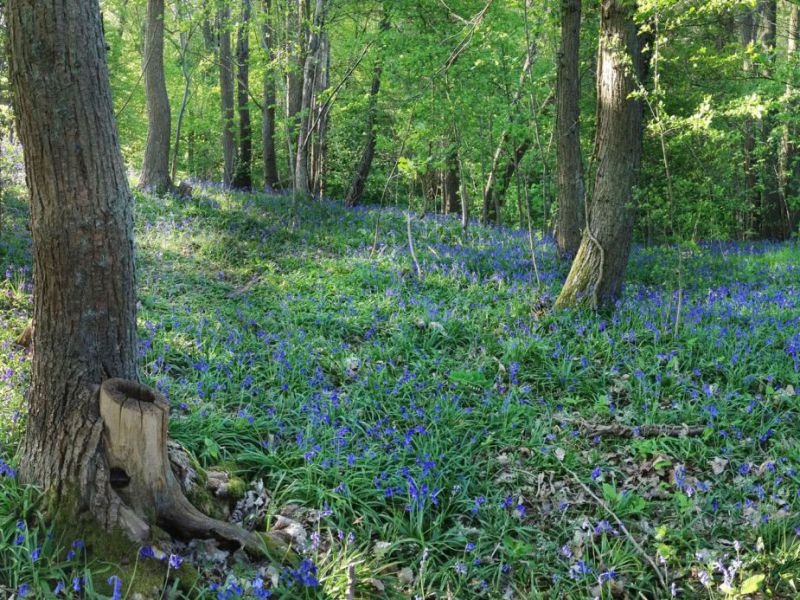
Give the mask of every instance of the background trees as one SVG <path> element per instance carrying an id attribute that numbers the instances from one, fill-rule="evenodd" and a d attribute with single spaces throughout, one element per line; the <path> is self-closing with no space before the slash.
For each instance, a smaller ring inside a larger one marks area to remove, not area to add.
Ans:
<path id="1" fill-rule="evenodd" d="M 592 193 L 596 55 L 599 14 L 596 5 L 567 1 L 513 0 L 506 2 L 459 0 L 446 4 L 405 0 L 322 3 L 269 0 L 250 2 L 167 1 L 164 72 L 172 108 L 180 107 L 186 86 L 183 65 L 192 76 L 182 123 L 183 142 L 175 155 L 176 176 L 219 179 L 247 187 L 251 159 L 262 166 L 251 173 L 253 186 L 290 189 L 367 202 L 412 203 L 419 211 L 452 212 L 464 199 L 468 209 L 487 220 L 523 226 L 529 211 L 536 231 L 555 234 L 563 250 L 575 250 L 584 210 L 567 204 Z M 645 122 L 643 160 L 637 196 L 635 240 L 650 242 L 684 239 L 782 237 L 788 235 L 797 217 L 796 84 L 798 69 L 792 3 L 781 0 L 752 6 L 733 0 L 693 4 L 690 11 L 673 0 L 641 1 L 633 20 L 651 33 L 655 78 L 636 89 L 643 101 Z M 144 8 L 136 2 L 103 1 L 115 100 L 126 161 L 137 165 L 144 159 L 146 140 L 144 98 L 131 57 L 142 56 Z M 386 14 L 393 15 L 387 32 L 381 25 Z M 399 157 L 410 169 L 396 170 Z M 206 33 L 186 36 L 193 27 Z"/>

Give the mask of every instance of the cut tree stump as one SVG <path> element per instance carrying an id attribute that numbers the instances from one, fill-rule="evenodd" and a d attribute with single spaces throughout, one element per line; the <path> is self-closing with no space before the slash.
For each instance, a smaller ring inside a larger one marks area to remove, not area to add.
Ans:
<path id="1" fill-rule="evenodd" d="M 235 525 L 208 517 L 195 508 L 184 495 L 172 471 L 168 456 L 168 426 L 169 406 L 165 397 L 158 391 L 133 381 L 118 379 L 108 379 L 101 385 L 99 397 L 100 413 L 104 423 L 104 445 L 110 470 L 110 485 L 125 504 L 119 514 L 129 533 L 137 542 L 145 543 L 150 533 L 149 524 L 155 524 L 180 539 L 213 538 L 229 548 L 244 548 L 249 554 L 260 555 L 288 554 L 290 550 L 286 544 L 275 536 L 247 531 Z"/>

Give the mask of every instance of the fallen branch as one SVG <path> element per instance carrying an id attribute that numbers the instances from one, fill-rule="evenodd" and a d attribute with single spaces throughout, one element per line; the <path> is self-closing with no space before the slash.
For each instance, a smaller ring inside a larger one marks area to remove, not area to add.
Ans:
<path id="1" fill-rule="evenodd" d="M 629 426 L 618 423 L 606 424 L 590 423 L 580 418 L 566 418 L 565 422 L 578 427 L 591 436 L 597 436 L 608 435 L 625 438 L 638 437 L 646 438 L 665 437 L 676 437 L 683 438 L 700 436 L 705 430 L 707 426 L 670 425 L 666 424 L 656 425 Z"/>
<path id="2" fill-rule="evenodd" d="M 607 513 L 612 518 L 640 555 L 649 563 L 656 575 L 660 584 L 665 590 L 669 588 L 666 580 L 655 561 L 646 552 L 633 536 L 616 514 L 607 504 L 604 500 L 599 497 L 579 478 L 577 474 L 567 467 L 562 462 L 561 467 L 570 474 L 577 484 Z"/>

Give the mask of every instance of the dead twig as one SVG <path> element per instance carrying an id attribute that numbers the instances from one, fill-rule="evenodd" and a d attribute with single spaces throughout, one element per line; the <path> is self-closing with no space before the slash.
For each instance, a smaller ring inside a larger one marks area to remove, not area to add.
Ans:
<path id="1" fill-rule="evenodd" d="M 578 427 L 590 436 L 600 436 L 607 435 L 626 438 L 637 437 L 647 438 L 666 437 L 676 437 L 683 438 L 700 436 L 705 430 L 707 426 L 670 425 L 666 424 L 654 425 L 629 426 L 618 423 L 605 424 L 591 423 L 579 418 L 566 418 L 565 422 Z"/>
<path id="2" fill-rule="evenodd" d="M 646 552 L 633 536 L 616 514 L 608 505 L 604 500 L 599 497 L 579 478 L 577 474 L 562 463 L 561 467 L 570 474 L 576 483 L 606 512 L 615 522 L 640 555 L 645 559 L 652 568 L 656 575 L 660 584 L 665 590 L 670 589 L 665 578 L 655 561 Z"/>

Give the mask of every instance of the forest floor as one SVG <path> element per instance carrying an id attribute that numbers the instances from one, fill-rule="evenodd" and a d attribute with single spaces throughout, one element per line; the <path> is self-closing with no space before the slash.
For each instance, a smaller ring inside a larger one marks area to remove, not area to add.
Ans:
<path id="1" fill-rule="evenodd" d="M 300 203 L 293 223 L 289 198 L 227 193 L 208 187 L 189 200 L 136 197 L 141 378 L 166 393 L 172 405 L 171 434 L 205 469 L 222 469 L 245 483 L 230 486 L 227 511 L 262 529 L 289 523 L 296 545 L 305 541 L 302 562 L 287 566 L 249 563 L 241 554 L 168 545 L 147 550 L 129 561 L 155 561 L 162 552 L 176 555 L 161 598 L 177 597 L 182 572 L 201 574 L 183 593 L 188 598 L 545 598 L 729 598 L 750 595 L 790 598 L 800 583 L 800 432 L 800 247 L 797 243 L 721 243 L 636 249 L 631 259 L 624 298 L 612 313 L 549 311 L 568 267 L 545 239 L 534 246 L 541 285 L 536 282 L 526 233 L 474 226 L 464 235 L 455 219 L 425 217 L 412 223 L 420 277 L 408 250 L 405 218 L 400 211 L 347 210 L 335 203 Z M 76 584 L 89 597 L 134 597 L 129 576 L 113 579 L 117 567 L 81 544 L 50 534 L 36 516 L 36 492 L 19 486 L 13 476 L 14 455 L 23 426 L 29 355 L 13 343 L 29 319 L 31 278 L 25 206 L 10 199 L 4 214 L 0 306 L 0 589 L 39 598 L 62 582 L 67 598 Z"/>

